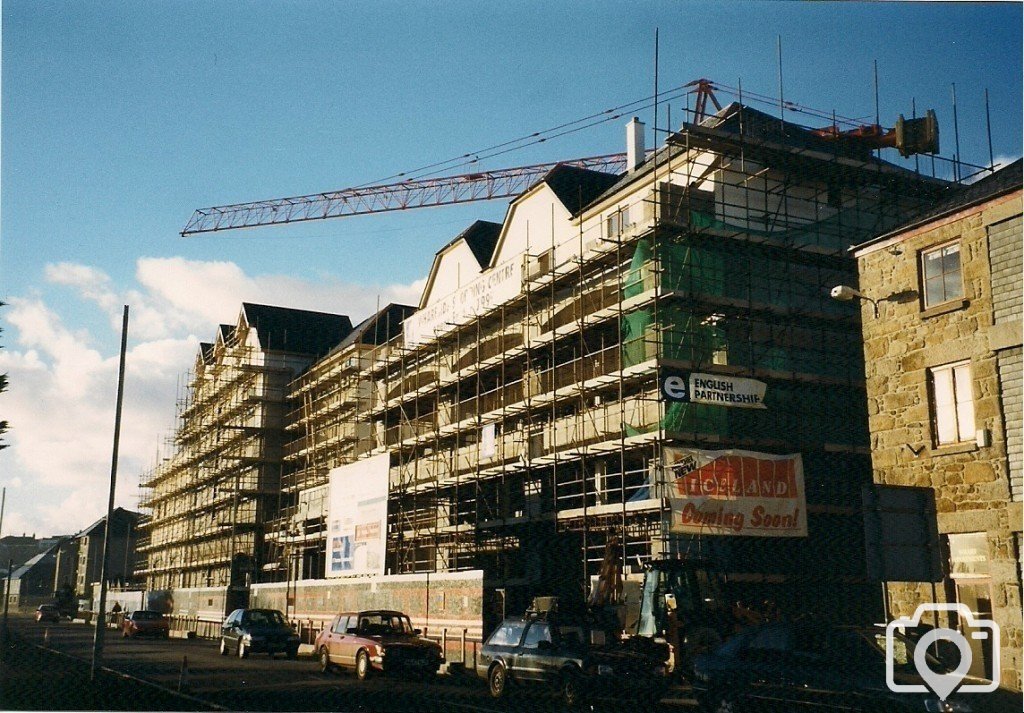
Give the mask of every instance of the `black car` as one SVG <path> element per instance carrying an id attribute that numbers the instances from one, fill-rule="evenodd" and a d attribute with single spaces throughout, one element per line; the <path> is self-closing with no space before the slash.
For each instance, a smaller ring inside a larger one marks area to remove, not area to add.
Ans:
<path id="1" fill-rule="evenodd" d="M 1005 689 L 998 689 L 990 693 L 954 693 L 944 702 L 930 692 L 891 692 L 886 683 L 886 632 L 880 627 L 849 627 L 807 622 L 776 622 L 741 631 L 712 653 L 695 656 L 693 681 L 694 695 L 704 711 L 715 713 L 738 713 L 744 711 L 832 711 L 884 713 L 920 713 L 950 711 L 1021 711 L 1021 696 Z M 914 666 L 915 647 L 912 641 L 896 633 L 894 641 L 894 679 L 901 685 L 924 685 Z M 938 673 L 952 670 L 937 659 L 926 653 L 929 668 Z M 965 683 L 984 683 L 981 679 L 968 678 Z"/>
<path id="2" fill-rule="evenodd" d="M 36 622 L 60 622 L 61 618 L 61 615 L 56 605 L 48 604 L 41 604 L 37 609 L 34 617 Z"/>
<path id="3" fill-rule="evenodd" d="M 665 661 L 628 648 L 618 641 L 601 641 L 605 632 L 594 629 L 583 619 L 530 613 L 523 617 L 506 618 L 484 643 L 477 661 L 477 675 L 486 678 L 491 696 L 502 699 L 513 685 L 559 691 L 567 707 L 576 707 L 591 697 L 614 696 L 653 703 L 663 695 L 668 683 Z"/>
<path id="4" fill-rule="evenodd" d="M 237 609 L 223 622 L 220 640 L 220 652 L 222 656 L 234 652 L 240 658 L 246 658 L 250 653 L 263 652 L 273 655 L 278 652 L 285 653 L 288 658 L 296 658 L 300 639 L 279 610 L 268 609 Z"/>

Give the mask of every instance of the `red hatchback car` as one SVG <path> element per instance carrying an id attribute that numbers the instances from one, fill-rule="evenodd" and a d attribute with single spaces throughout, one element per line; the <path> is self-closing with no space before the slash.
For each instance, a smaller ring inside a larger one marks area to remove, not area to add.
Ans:
<path id="1" fill-rule="evenodd" d="M 150 636 L 165 639 L 169 637 L 169 626 L 166 617 L 160 612 L 145 610 L 137 610 L 126 616 L 122 625 L 122 634 L 124 638 L 144 636 Z"/>
<path id="2" fill-rule="evenodd" d="M 354 669 L 358 678 L 364 680 L 375 672 L 387 674 L 411 674 L 427 678 L 434 677 L 445 658 L 439 644 L 421 636 L 421 630 L 412 628 L 408 615 L 397 611 L 376 610 L 343 613 L 336 616 L 316 638 L 315 649 L 320 669 L 325 673 L 335 666 Z"/>

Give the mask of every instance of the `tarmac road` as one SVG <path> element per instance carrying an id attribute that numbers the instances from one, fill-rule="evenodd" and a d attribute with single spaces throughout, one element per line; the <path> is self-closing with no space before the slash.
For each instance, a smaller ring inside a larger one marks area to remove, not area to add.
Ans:
<path id="1" fill-rule="evenodd" d="M 107 629 L 102 665 L 177 691 L 186 659 L 185 688 L 191 696 L 229 710 L 268 711 L 361 711 L 386 713 L 461 711 L 488 713 L 563 711 L 558 699 L 526 694 L 513 695 L 506 702 L 491 699 L 482 680 L 461 676 L 439 676 L 433 683 L 378 677 L 360 683 L 351 672 L 320 674 L 313 657 L 303 656 L 291 661 L 280 655 L 272 659 L 267 654 L 253 654 L 247 659 L 220 656 L 216 642 L 197 639 L 123 639 L 115 629 Z M 91 626 L 70 623 L 40 624 L 23 615 L 10 617 L 11 632 L 28 642 L 43 645 L 60 653 L 91 661 L 94 630 Z M 613 711 L 631 707 L 628 702 L 612 701 L 596 704 L 594 710 Z M 654 710 L 673 711 L 690 701 L 665 701 Z"/>

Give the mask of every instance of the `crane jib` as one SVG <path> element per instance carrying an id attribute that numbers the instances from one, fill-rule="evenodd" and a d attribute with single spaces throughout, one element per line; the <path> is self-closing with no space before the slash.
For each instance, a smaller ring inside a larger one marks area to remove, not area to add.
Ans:
<path id="1" fill-rule="evenodd" d="M 323 219 L 512 197 L 522 193 L 534 185 L 559 164 L 618 174 L 625 170 L 626 154 L 613 154 L 601 156 L 451 176 L 409 180 L 391 184 L 344 189 L 339 191 L 229 205 L 196 210 L 180 234 L 186 236 L 209 232 Z"/>

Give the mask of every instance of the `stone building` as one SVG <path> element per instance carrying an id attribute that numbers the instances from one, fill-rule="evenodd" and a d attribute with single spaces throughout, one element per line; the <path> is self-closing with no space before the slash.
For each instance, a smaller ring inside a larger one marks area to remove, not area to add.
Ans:
<path id="1" fill-rule="evenodd" d="M 1021 579 L 1022 482 L 1021 473 L 1022 215 L 1021 162 L 1017 162 L 964 189 L 913 222 L 853 248 L 859 268 L 874 482 L 887 485 L 922 486 L 934 488 L 944 579 L 933 594 L 940 601 L 958 601 L 1001 626 L 1001 663 L 1003 684 L 1019 687 L 1022 664 Z M 892 616 L 912 615 L 919 603 L 934 601 L 931 584 L 889 583 L 888 588 Z M 970 640 L 976 648 L 972 673 L 992 675 L 993 651 L 980 641 Z"/>

